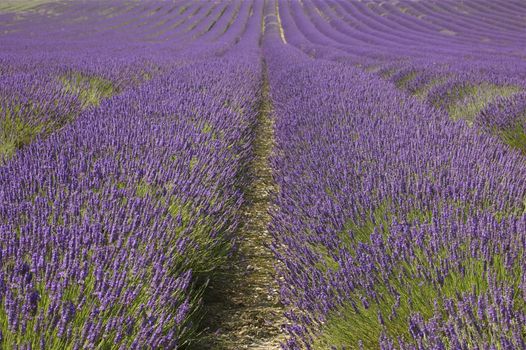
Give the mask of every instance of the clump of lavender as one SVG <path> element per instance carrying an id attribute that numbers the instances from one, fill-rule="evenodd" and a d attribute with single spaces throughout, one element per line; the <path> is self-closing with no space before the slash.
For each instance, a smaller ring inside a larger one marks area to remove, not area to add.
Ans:
<path id="1" fill-rule="evenodd" d="M 141 348 L 172 349 L 182 347 L 194 340 L 202 312 L 202 294 L 209 278 L 228 259 L 238 224 L 244 178 L 241 173 L 251 157 L 252 128 L 257 112 L 261 67 L 256 51 L 260 27 L 258 14 L 248 20 L 250 11 L 261 11 L 262 7 L 237 4 L 204 5 L 204 14 L 209 10 L 231 17 L 217 22 L 213 29 L 203 16 L 191 31 L 169 26 L 165 32 L 156 34 L 142 26 L 119 29 L 115 25 L 138 17 L 147 22 L 149 12 L 158 9 L 165 16 L 174 5 L 153 3 L 116 7 L 111 18 L 106 18 L 105 11 L 87 11 L 91 5 L 80 3 L 64 8 L 58 5 L 56 17 L 50 18 L 38 13 L 28 14 L 27 28 L 2 38 L 2 84 L 0 88 L 4 119 L 27 120 L 46 127 L 48 132 L 32 135 L 0 168 L 0 347 L 54 349 Z M 86 22 L 70 23 L 72 13 L 87 13 Z M 57 110 L 75 114 L 59 121 L 60 113 L 45 113 Z M 15 82 L 19 88 L 10 91 L 7 82 Z M 45 61 L 51 66 L 47 71 L 38 69 Z M 95 23 L 102 30 L 93 34 L 90 29 Z M 144 38 L 147 34 L 158 40 L 145 43 Z M 20 42 L 30 43 L 28 59 L 26 49 Z M 48 80 L 38 82 L 41 75 L 50 75 Z M 70 30 L 60 35 L 62 24 Z M 35 106 L 32 113 L 27 112 L 26 105 Z M 45 50 L 39 43 L 43 38 L 45 32 Z M 167 35 L 181 40 L 167 41 Z M 101 3 L 92 5 L 97 9 L 103 8 Z M 176 12 L 179 19 L 187 17 Z"/>
<path id="2" fill-rule="evenodd" d="M 526 152 L 526 136 L 525 132 L 526 112 L 526 93 L 519 93 L 509 97 L 501 97 L 493 102 L 478 115 L 476 121 L 478 125 L 488 132 L 496 134 L 505 142 L 511 146 Z"/>
<path id="3" fill-rule="evenodd" d="M 272 223 L 276 255 L 283 263 L 280 268 L 282 300 L 289 306 L 286 349 L 397 349 L 488 348 L 495 344 L 504 348 L 522 348 L 525 340 L 522 320 L 526 317 L 525 297 L 521 282 L 524 278 L 524 204 L 526 167 L 520 155 L 512 152 L 492 136 L 448 119 L 449 105 L 464 106 L 464 101 L 453 92 L 459 89 L 470 99 L 465 106 L 478 99 L 480 85 L 476 80 L 450 79 L 448 85 L 432 88 L 428 98 L 441 95 L 444 110 L 411 98 L 380 77 L 342 63 L 311 58 L 308 39 L 300 34 L 314 28 L 291 6 L 281 6 L 281 21 L 291 21 L 287 38 L 296 48 L 281 44 L 279 31 L 273 28 L 264 44 L 276 117 L 277 151 L 272 163 L 280 190 Z M 335 45 L 319 56 L 325 58 L 342 49 Z M 509 86 L 497 80 L 486 88 L 493 93 L 493 87 Z M 398 79 L 412 71 L 405 70 Z"/>

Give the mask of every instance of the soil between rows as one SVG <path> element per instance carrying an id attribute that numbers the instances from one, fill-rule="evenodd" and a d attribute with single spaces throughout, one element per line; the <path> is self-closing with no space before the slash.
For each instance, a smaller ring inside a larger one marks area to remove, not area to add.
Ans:
<path id="1" fill-rule="evenodd" d="M 283 339 L 282 325 L 285 321 L 282 306 L 279 299 L 279 289 L 277 284 L 274 266 L 275 262 L 274 255 L 268 247 L 271 239 L 268 228 L 271 218 L 269 212 L 272 197 L 277 189 L 273 179 L 269 160 L 274 144 L 274 129 L 266 68 L 264 64 L 261 103 L 254 131 L 253 158 L 247 169 L 250 184 L 244 189 L 245 203 L 241 209 L 242 223 L 238 233 L 239 246 L 229 264 L 220 271 L 210 283 L 204 296 L 204 307 L 206 315 L 203 321 L 204 332 L 193 348 L 226 350 L 233 349 L 279 349 L 279 344 Z"/>

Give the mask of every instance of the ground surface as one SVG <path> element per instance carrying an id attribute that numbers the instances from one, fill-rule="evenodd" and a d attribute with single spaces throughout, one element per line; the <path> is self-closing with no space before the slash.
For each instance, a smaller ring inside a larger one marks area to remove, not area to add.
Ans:
<path id="1" fill-rule="evenodd" d="M 204 325 L 206 329 L 201 341 L 196 345 L 196 349 L 278 349 L 282 337 L 281 325 L 285 322 L 282 307 L 279 300 L 279 290 L 275 280 L 274 257 L 268 246 L 271 239 L 268 230 L 270 220 L 269 209 L 271 197 L 276 190 L 268 160 L 272 152 L 274 142 L 272 112 L 268 94 L 268 82 L 265 76 L 263 84 L 261 108 L 255 129 L 255 138 L 253 146 L 254 158 L 248 169 L 248 175 L 251 180 L 250 185 L 245 189 L 246 203 L 242 209 L 243 223 L 239 232 L 239 249 L 228 266 L 224 268 L 212 282 L 205 298 L 206 315 Z"/>

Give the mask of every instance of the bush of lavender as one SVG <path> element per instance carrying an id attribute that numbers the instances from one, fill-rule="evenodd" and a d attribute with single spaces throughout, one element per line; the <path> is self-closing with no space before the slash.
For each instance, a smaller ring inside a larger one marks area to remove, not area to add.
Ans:
<path id="1" fill-rule="evenodd" d="M 273 163 L 279 188 L 272 228 L 275 240 L 274 250 L 282 264 L 280 269 L 282 298 L 289 308 L 287 315 L 291 324 L 287 327 L 290 337 L 284 348 L 345 349 L 466 349 L 523 348 L 526 340 L 523 326 L 526 315 L 524 284 L 524 201 L 526 168 L 520 155 L 512 153 L 495 139 L 463 124 L 451 121 L 440 111 L 398 91 L 394 85 L 348 65 L 312 59 L 296 48 L 283 46 L 276 31 L 265 43 L 272 97 L 275 104 L 277 151 Z M 295 41 L 291 33 L 286 40 Z M 283 81 L 282 76 L 295 77 Z"/>
<path id="2" fill-rule="evenodd" d="M 251 7 L 224 3 L 216 8 L 217 13 L 241 11 L 242 15 L 231 23 L 223 21 L 207 32 L 211 19 L 206 15 L 214 4 L 205 5 L 200 21 L 184 27 L 169 27 L 165 33 L 182 40 L 174 47 L 168 40 L 147 44 L 133 37 L 158 28 L 159 17 L 149 18 L 147 13 L 160 7 L 158 2 L 132 5 L 122 2 L 109 19 L 102 3 L 43 6 L 50 11 L 57 9 L 56 18 L 34 13 L 25 14 L 32 25 L 2 37 L 5 47 L 5 77 L 2 83 L 2 123 L 16 122 L 12 129 L 2 128 L 7 140 L 16 135 L 18 120 L 35 128 L 35 132 L 21 142 L 0 169 L 0 348 L 74 349 L 117 348 L 142 349 L 172 349 L 187 345 L 195 338 L 201 313 L 201 297 L 210 277 L 228 258 L 235 240 L 233 233 L 238 225 L 244 178 L 241 172 L 251 157 L 250 145 L 258 101 L 261 69 L 259 57 L 254 55 L 260 28 L 257 16 L 247 20 Z M 28 31 L 46 30 L 45 36 L 58 30 L 57 22 L 67 26 L 68 32 L 60 35 L 32 60 L 22 59 L 27 51 L 16 39 L 41 47 L 42 36 L 32 37 Z M 159 15 L 167 15 L 174 4 L 163 3 Z M 90 36 L 83 31 L 96 25 L 100 29 Z M 7 82 L 14 82 L 18 89 L 10 90 Z M 78 22 L 68 22 L 77 15 L 83 16 Z M 38 68 L 36 63 L 47 64 L 48 70 Z M 63 52 L 62 45 L 67 45 L 72 52 Z M 126 23 L 123 31 L 116 23 Z M 84 47 L 74 42 L 80 37 Z"/>

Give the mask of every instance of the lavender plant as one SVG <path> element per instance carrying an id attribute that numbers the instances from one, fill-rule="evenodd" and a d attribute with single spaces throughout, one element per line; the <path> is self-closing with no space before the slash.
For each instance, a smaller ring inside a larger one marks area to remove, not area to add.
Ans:
<path id="1" fill-rule="evenodd" d="M 49 52 L 45 55 L 62 62 L 45 72 L 32 65 L 39 60 L 17 62 L 21 49 L 6 38 L 8 75 L 2 88 L 7 90 L 9 79 L 16 80 L 24 66 L 33 66 L 35 73 L 19 84 L 21 91 L 5 95 L 4 123 L 11 127 L 1 129 L 7 140 L 16 134 L 19 121 L 46 126 L 47 132 L 37 129 L 18 151 L 0 167 L 0 343 L 2 348 L 79 349 L 156 348 L 172 349 L 188 345 L 195 337 L 201 314 L 201 297 L 208 280 L 230 255 L 238 224 L 244 178 L 240 172 L 250 159 L 251 130 L 255 119 L 260 85 L 260 62 L 253 53 L 259 36 L 258 18 L 234 18 L 228 32 L 221 26 L 200 42 L 200 32 L 177 49 L 193 52 L 194 60 L 184 55 L 171 57 L 174 51 L 170 43 L 144 44 L 115 29 L 112 39 L 102 46 L 93 43 L 102 33 L 82 38 L 88 47 L 71 54 Z M 67 9 L 56 20 L 32 13 L 35 28 L 56 29 L 56 21 L 65 21 L 76 13 L 88 13 L 90 22 L 105 21 L 97 11 L 103 3 L 91 7 L 80 2 Z M 115 44 L 112 52 L 125 51 L 117 57 L 100 57 L 89 64 L 84 61 Z M 136 13 L 122 12 L 122 16 L 145 16 L 143 6 L 135 5 Z M 17 95 L 22 95 L 31 109 L 16 106 Z M 12 35 L 31 42 L 41 40 L 19 33 Z M 70 24 L 72 32 L 78 31 L 88 24 Z M 70 34 L 51 45 L 62 46 Z M 44 84 L 37 79 L 41 76 L 49 77 Z M 156 58 L 152 50 L 165 52 Z M 209 24 L 204 16 L 201 26 Z M 244 40 L 235 40 L 242 32 Z"/>
<path id="2" fill-rule="evenodd" d="M 321 20 L 308 19 L 291 3 L 280 6 L 283 21 L 294 21 L 298 28 L 284 33 L 291 46 L 282 44 L 278 30 L 273 25 L 264 47 L 269 66 L 271 93 L 275 104 L 277 149 L 273 163 L 279 188 L 272 228 L 275 240 L 274 250 L 280 262 L 282 300 L 288 305 L 289 335 L 285 348 L 329 349 L 464 349 L 523 348 L 526 340 L 524 336 L 525 298 L 523 289 L 524 213 L 524 162 L 520 154 L 512 152 L 491 135 L 449 119 L 448 112 L 401 92 L 390 82 L 347 63 L 343 51 L 352 55 L 355 50 L 330 42 L 316 52 L 323 43 L 309 34 L 317 27 L 319 36 L 330 32 L 323 32 Z M 480 99 L 488 103 L 504 92 L 488 85 L 491 95 Z M 514 86 L 510 78 L 498 78 L 495 86 Z M 394 78 L 399 81 L 414 71 L 409 70 Z M 448 98 L 455 102 L 459 95 L 452 92 Z"/>

